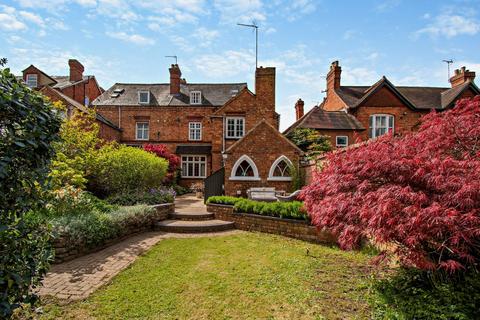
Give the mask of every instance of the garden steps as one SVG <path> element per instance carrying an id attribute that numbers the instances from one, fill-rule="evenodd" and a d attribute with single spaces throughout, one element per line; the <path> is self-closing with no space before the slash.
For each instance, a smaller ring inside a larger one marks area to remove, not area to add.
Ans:
<path id="1" fill-rule="evenodd" d="M 213 213 L 205 212 L 198 213 L 186 212 L 177 212 L 169 214 L 169 218 L 174 220 L 191 221 L 199 221 L 210 220 L 214 219 L 214 215 Z"/>
<path id="2" fill-rule="evenodd" d="M 217 232 L 235 229 L 234 222 L 225 221 L 212 219 L 212 220 L 193 221 L 183 220 L 176 220 L 170 219 L 166 220 L 160 221 L 155 224 L 155 229 L 161 231 L 177 233 L 194 233 Z"/>

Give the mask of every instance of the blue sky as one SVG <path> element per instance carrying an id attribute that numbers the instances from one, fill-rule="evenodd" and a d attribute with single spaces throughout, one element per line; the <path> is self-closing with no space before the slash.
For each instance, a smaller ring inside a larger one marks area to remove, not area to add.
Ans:
<path id="1" fill-rule="evenodd" d="M 9 58 L 9 66 L 16 74 L 32 63 L 51 75 L 68 74 L 67 59 L 76 58 L 84 64 L 87 74 L 94 74 L 105 89 L 117 82 L 134 82 L 151 83 L 168 82 L 168 65 L 174 61 L 163 56 L 176 54 L 184 76 L 188 82 L 247 82 L 253 91 L 254 62 L 254 32 L 237 26 L 235 23 L 256 21 L 260 27 L 259 65 L 277 67 L 277 110 L 281 115 L 281 127 L 285 128 L 294 121 L 294 103 L 300 97 L 305 101 L 307 110 L 324 98 L 325 76 L 332 61 L 339 59 L 342 67 L 342 85 L 371 85 L 384 74 L 396 85 L 448 86 L 446 65 L 442 59 L 454 59 L 453 69 L 463 66 L 480 73 L 480 0 L 364 0 L 360 1 L 262 0 L 44 0 L 0 0 L 0 56 Z"/>

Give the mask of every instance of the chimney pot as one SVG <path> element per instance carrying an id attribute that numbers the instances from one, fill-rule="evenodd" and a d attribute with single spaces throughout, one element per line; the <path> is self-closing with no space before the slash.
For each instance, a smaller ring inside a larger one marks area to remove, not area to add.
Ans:
<path id="1" fill-rule="evenodd" d="M 469 81 L 473 82 L 475 78 L 475 72 L 473 72 L 469 70 L 464 66 L 459 69 L 456 69 L 453 76 L 448 80 L 450 81 L 452 88 L 453 88 L 463 84 Z"/>
<path id="2" fill-rule="evenodd" d="M 298 99 L 295 105 L 296 117 L 297 122 L 300 118 L 304 116 L 304 101 L 302 99 Z"/>
<path id="3" fill-rule="evenodd" d="M 341 68 L 339 64 L 339 63 L 338 59 L 337 61 L 333 61 L 331 64 L 329 73 L 327 75 L 327 95 L 331 92 L 335 90 L 340 88 L 341 78 Z"/>

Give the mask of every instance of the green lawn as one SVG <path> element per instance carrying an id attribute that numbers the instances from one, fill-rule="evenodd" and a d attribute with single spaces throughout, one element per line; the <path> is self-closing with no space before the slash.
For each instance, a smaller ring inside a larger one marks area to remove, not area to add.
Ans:
<path id="1" fill-rule="evenodd" d="M 257 233 L 242 233 L 229 236 L 163 240 L 145 255 L 141 257 L 129 268 L 114 278 L 111 284 L 98 291 L 87 300 L 61 307 L 53 304 L 45 307 L 45 319 L 83 319 L 284 319 L 369 319 L 370 311 L 366 300 L 368 295 L 369 255 L 357 252 L 344 252 L 337 249 L 276 236 Z"/>

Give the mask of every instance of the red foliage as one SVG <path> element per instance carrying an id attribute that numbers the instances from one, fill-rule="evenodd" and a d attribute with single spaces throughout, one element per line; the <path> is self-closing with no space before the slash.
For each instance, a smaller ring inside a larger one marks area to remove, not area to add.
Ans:
<path id="1" fill-rule="evenodd" d="M 369 238 L 378 243 L 390 245 L 404 265 L 427 269 L 441 269 L 451 272 L 480 263 L 480 95 L 470 100 L 460 100 L 454 109 L 444 112 L 433 112 L 423 117 L 419 131 L 400 137 L 387 135 L 356 148 L 329 154 L 325 169 L 315 174 L 313 182 L 303 190 L 302 196 L 315 226 L 329 229 L 338 237 L 340 246 L 344 249 L 357 248 L 363 239 Z"/>
<path id="2" fill-rule="evenodd" d="M 167 160 L 169 164 L 169 166 L 165 182 L 172 182 L 174 178 L 176 170 L 177 170 L 180 164 L 180 158 L 176 155 L 170 152 L 166 145 L 161 144 L 155 145 L 147 144 L 142 147 L 146 151 L 151 152 Z"/>

